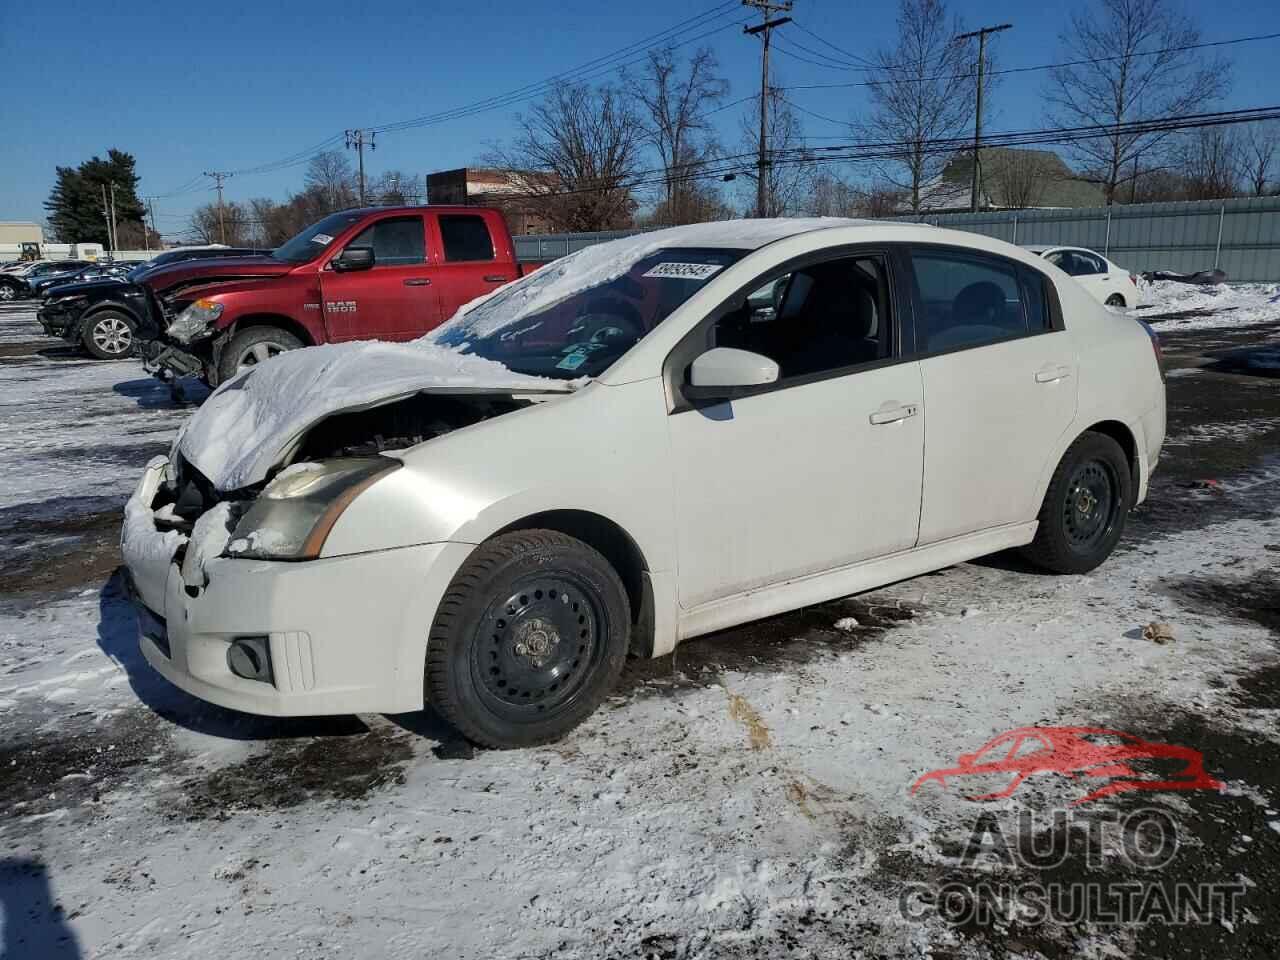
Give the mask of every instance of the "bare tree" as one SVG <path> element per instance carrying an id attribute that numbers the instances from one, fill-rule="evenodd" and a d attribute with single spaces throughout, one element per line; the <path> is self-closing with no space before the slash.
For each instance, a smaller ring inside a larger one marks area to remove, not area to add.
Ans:
<path id="1" fill-rule="evenodd" d="M 595 231 L 625 227 L 631 223 L 636 205 L 629 185 L 639 166 L 643 130 L 628 98 L 612 87 L 561 83 L 527 115 L 517 116 L 518 136 L 509 149 L 496 149 L 490 156 L 491 162 L 513 171 L 528 200 L 528 205 L 557 229 L 568 231 Z"/>
<path id="2" fill-rule="evenodd" d="M 860 192 L 851 184 L 834 171 L 824 170 L 815 174 L 811 179 L 807 200 L 803 206 L 803 212 L 810 216 L 825 216 L 844 217 L 855 216 L 860 213 Z"/>
<path id="3" fill-rule="evenodd" d="M 1275 166 L 1280 149 L 1280 121 L 1265 121 L 1246 124 L 1239 138 L 1240 162 L 1240 172 L 1250 193 L 1257 198 L 1266 195 L 1268 184 L 1277 179 Z"/>
<path id="4" fill-rule="evenodd" d="M 1236 134 L 1230 127 L 1218 126 L 1192 131 L 1180 138 L 1176 150 L 1179 171 L 1183 180 L 1186 200 L 1216 199 L 1230 197 L 1238 192 L 1239 151 Z"/>
<path id="5" fill-rule="evenodd" d="M 998 192 L 1000 205 L 1012 209 L 1024 209 L 1040 205 L 1048 187 L 1059 175 L 1059 168 L 1052 158 L 1040 151 L 1013 149 L 990 151 L 983 149 L 982 154 L 982 166 L 986 179 L 992 182 Z"/>
<path id="6" fill-rule="evenodd" d="M 803 128 L 787 101 L 781 95 L 780 88 L 771 88 L 768 121 L 766 134 L 770 159 L 767 168 L 767 209 L 760 212 L 766 217 L 790 216 L 801 208 L 812 176 L 812 156 L 805 148 Z M 759 130 L 756 118 L 744 116 L 741 120 L 741 144 L 737 153 L 755 158 L 759 150 Z M 753 161 L 741 171 L 744 180 L 751 184 L 749 209 L 754 210 L 757 196 L 756 187 L 761 172 Z"/>
<path id="7" fill-rule="evenodd" d="M 901 155 L 881 165 L 882 176 L 903 192 L 912 212 L 919 212 L 922 186 L 941 172 L 947 158 L 934 147 L 932 141 L 960 137 L 972 122 L 975 94 L 972 45 L 954 43 L 953 38 L 964 29 L 961 20 L 949 17 L 945 0 L 900 0 L 896 45 L 880 50 L 873 59 L 885 79 L 869 87 L 872 108 L 869 118 L 855 127 L 869 139 L 902 146 Z"/>
<path id="8" fill-rule="evenodd" d="M 705 199 L 689 176 L 705 161 L 715 155 L 717 147 L 705 114 L 728 95 L 729 84 L 718 75 L 719 65 L 713 52 L 706 47 L 698 49 L 683 67 L 673 47 L 651 51 L 639 76 L 634 82 L 624 75 L 624 82 L 632 83 L 645 138 L 658 154 L 664 171 L 663 200 L 658 207 L 670 225 L 694 222 Z"/>
<path id="9" fill-rule="evenodd" d="M 235 201 L 226 201 L 220 211 L 217 203 L 208 203 L 196 208 L 191 216 L 189 226 L 190 233 L 201 243 L 213 243 L 224 242 L 231 246 L 248 246 L 251 240 L 249 222 L 252 216 L 243 205 Z"/>
<path id="10" fill-rule="evenodd" d="M 340 151 L 331 150 L 317 153 L 308 164 L 304 182 L 307 188 L 317 190 L 324 199 L 328 208 L 325 213 L 353 207 L 358 198 L 355 174 L 346 155 Z"/>
<path id="11" fill-rule="evenodd" d="M 1139 133 L 1125 131 L 1118 126 L 1138 120 L 1181 115 L 1223 95 L 1229 87 L 1230 65 L 1221 59 L 1210 63 L 1195 51 L 1186 48 L 1199 42 L 1200 32 L 1195 22 L 1175 6 L 1176 0 L 1096 0 L 1093 6 L 1073 13 L 1069 27 L 1060 35 L 1061 59 L 1072 63 L 1052 70 L 1044 94 L 1056 111 L 1057 119 L 1063 126 L 1114 126 L 1118 129 L 1099 138 L 1080 141 L 1073 146 L 1083 165 L 1100 171 L 1107 204 L 1118 202 L 1117 188 L 1131 179 L 1140 158 L 1152 165 L 1171 145 L 1169 132 Z"/>

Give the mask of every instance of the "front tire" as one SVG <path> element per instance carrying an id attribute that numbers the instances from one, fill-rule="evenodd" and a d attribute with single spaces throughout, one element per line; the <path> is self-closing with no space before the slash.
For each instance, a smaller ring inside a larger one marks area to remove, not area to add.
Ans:
<path id="1" fill-rule="evenodd" d="M 1038 517 L 1039 523 L 1035 540 L 1022 551 L 1032 563 L 1052 572 L 1064 574 L 1081 574 L 1095 569 L 1109 557 L 1123 533 L 1126 517 L 1133 500 L 1133 480 L 1127 458 L 1117 441 L 1103 434 L 1086 431 L 1068 448 L 1053 475 Z"/>
<path id="2" fill-rule="evenodd" d="M 520 748 L 558 740 L 597 709 L 618 678 L 627 653 L 630 617 L 627 596 L 616 571 L 599 552 L 579 540 L 554 531 L 528 530 L 502 535 L 478 547 L 457 574 L 439 606 L 428 640 L 425 677 L 427 700 L 470 741 L 492 748 Z"/>
<path id="3" fill-rule="evenodd" d="M 122 313 L 114 311 L 106 311 L 93 315 L 85 322 L 81 339 L 84 346 L 90 355 L 101 360 L 115 360 L 129 357 L 134 351 L 136 344 L 136 324 L 131 318 Z"/>
<path id="4" fill-rule="evenodd" d="M 0 302 L 11 302 L 17 299 L 18 295 L 18 291 L 17 287 L 9 283 L 0 283 Z"/>
<path id="5" fill-rule="evenodd" d="M 218 366 L 218 384 L 224 383 L 241 371 L 255 366 L 284 352 L 303 347 L 302 342 L 291 333 L 276 327 L 263 326 L 246 328 L 237 333 L 223 349 Z"/>

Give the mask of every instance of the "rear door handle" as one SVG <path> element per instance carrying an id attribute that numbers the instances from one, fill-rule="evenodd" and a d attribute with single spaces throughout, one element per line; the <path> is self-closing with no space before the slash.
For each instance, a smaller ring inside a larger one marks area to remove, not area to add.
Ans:
<path id="1" fill-rule="evenodd" d="M 403 280 L 404 286 L 427 286 L 431 284 L 431 280 L 427 278 L 411 278 Z"/>
<path id="2" fill-rule="evenodd" d="M 871 413 L 869 419 L 872 425 L 885 425 L 901 421 L 914 416 L 918 413 L 918 404 L 896 404 L 888 403 Z"/>
<path id="3" fill-rule="evenodd" d="M 1048 383 L 1057 382 L 1071 377 L 1071 368 L 1066 365 L 1047 365 L 1035 373 L 1035 378 L 1038 383 Z"/>
<path id="4" fill-rule="evenodd" d="M 483 277 L 484 282 L 497 283 L 507 282 L 510 278 L 503 275 L 487 275 Z"/>

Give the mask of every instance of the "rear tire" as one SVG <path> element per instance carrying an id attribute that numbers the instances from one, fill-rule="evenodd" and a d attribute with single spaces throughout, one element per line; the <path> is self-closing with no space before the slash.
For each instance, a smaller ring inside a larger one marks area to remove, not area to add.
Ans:
<path id="1" fill-rule="evenodd" d="M 18 288 L 14 285 L 8 282 L 0 283 L 0 302 L 12 302 L 18 298 Z"/>
<path id="2" fill-rule="evenodd" d="M 1039 514 L 1036 538 L 1021 552 L 1034 564 L 1052 572 L 1063 574 L 1082 574 L 1094 569 L 1107 559 L 1123 534 L 1126 516 L 1133 502 L 1133 480 L 1128 461 L 1117 441 L 1103 434 L 1086 431 L 1069 447 L 1053 474 Z"/>
<path id="3" fill-rule="evenodd" d="M 1105 302 L 1105 306 L 1121 309 L 1126 308 L 1126 302 L 1122 295 L 1118 294 L 1112 294 Z"/>
<path id="4" fill-rule="evenodd" d="M 81 340 L 89 354 L 100 360 L 115 360 L 132 356 L 136 346 L 136 324 L 133 319 L 120 312 L 108 310 L 93 315 L 84 322 Z"/>
<path id="5" fill-rule="evenodd" d="M 218 366 L 218 384 L 224 383 L 242 370 L 256 365 L 284 352 L 303 347 L 302 342 L 292 334 L 277 327 L 260 326 L 247 328 L 237 333 L 223 349 Z"/>
<path id="6" fill-rule="evenodd" d="M 630 621 L 627 595 L 616 571 L 600 553 L 581 541 L 552 530 L 526 530 L 503 535 L 479 546 L 458 572 L 440 604 L 428 640 L 425 675 L 427 700 L 469 740 L 491 748 L 520 748 L 558 740 L 597 709 L 618 678 L 627 654 Z"/>

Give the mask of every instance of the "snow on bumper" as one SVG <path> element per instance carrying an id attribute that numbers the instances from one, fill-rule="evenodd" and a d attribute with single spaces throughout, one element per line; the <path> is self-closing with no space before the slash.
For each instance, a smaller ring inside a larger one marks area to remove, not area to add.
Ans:
<path id="1" fill-rule="evenodd" d="M 150 464 L 128 505 L 122 548 L 138 599 L 144 608 L 139 618 L 141 651 L 151 665 L 176 686 L 210 703 L 255 714 L 281 716 L 410 711 L 422 708 L 426 638 L 440 598 L 473 545 L 438 543 L 298 563 L 217 557 L 204 562 L 204 585 L 189 585 L 173 556 L 185 538 L 156 530 L 151 507 L 166 465 L 162 458 Z M 271 681 L 253 680 L 232 673 L 228 656 L 232 643 L 241 638 L 264 638 L 271 660 Z"/>

